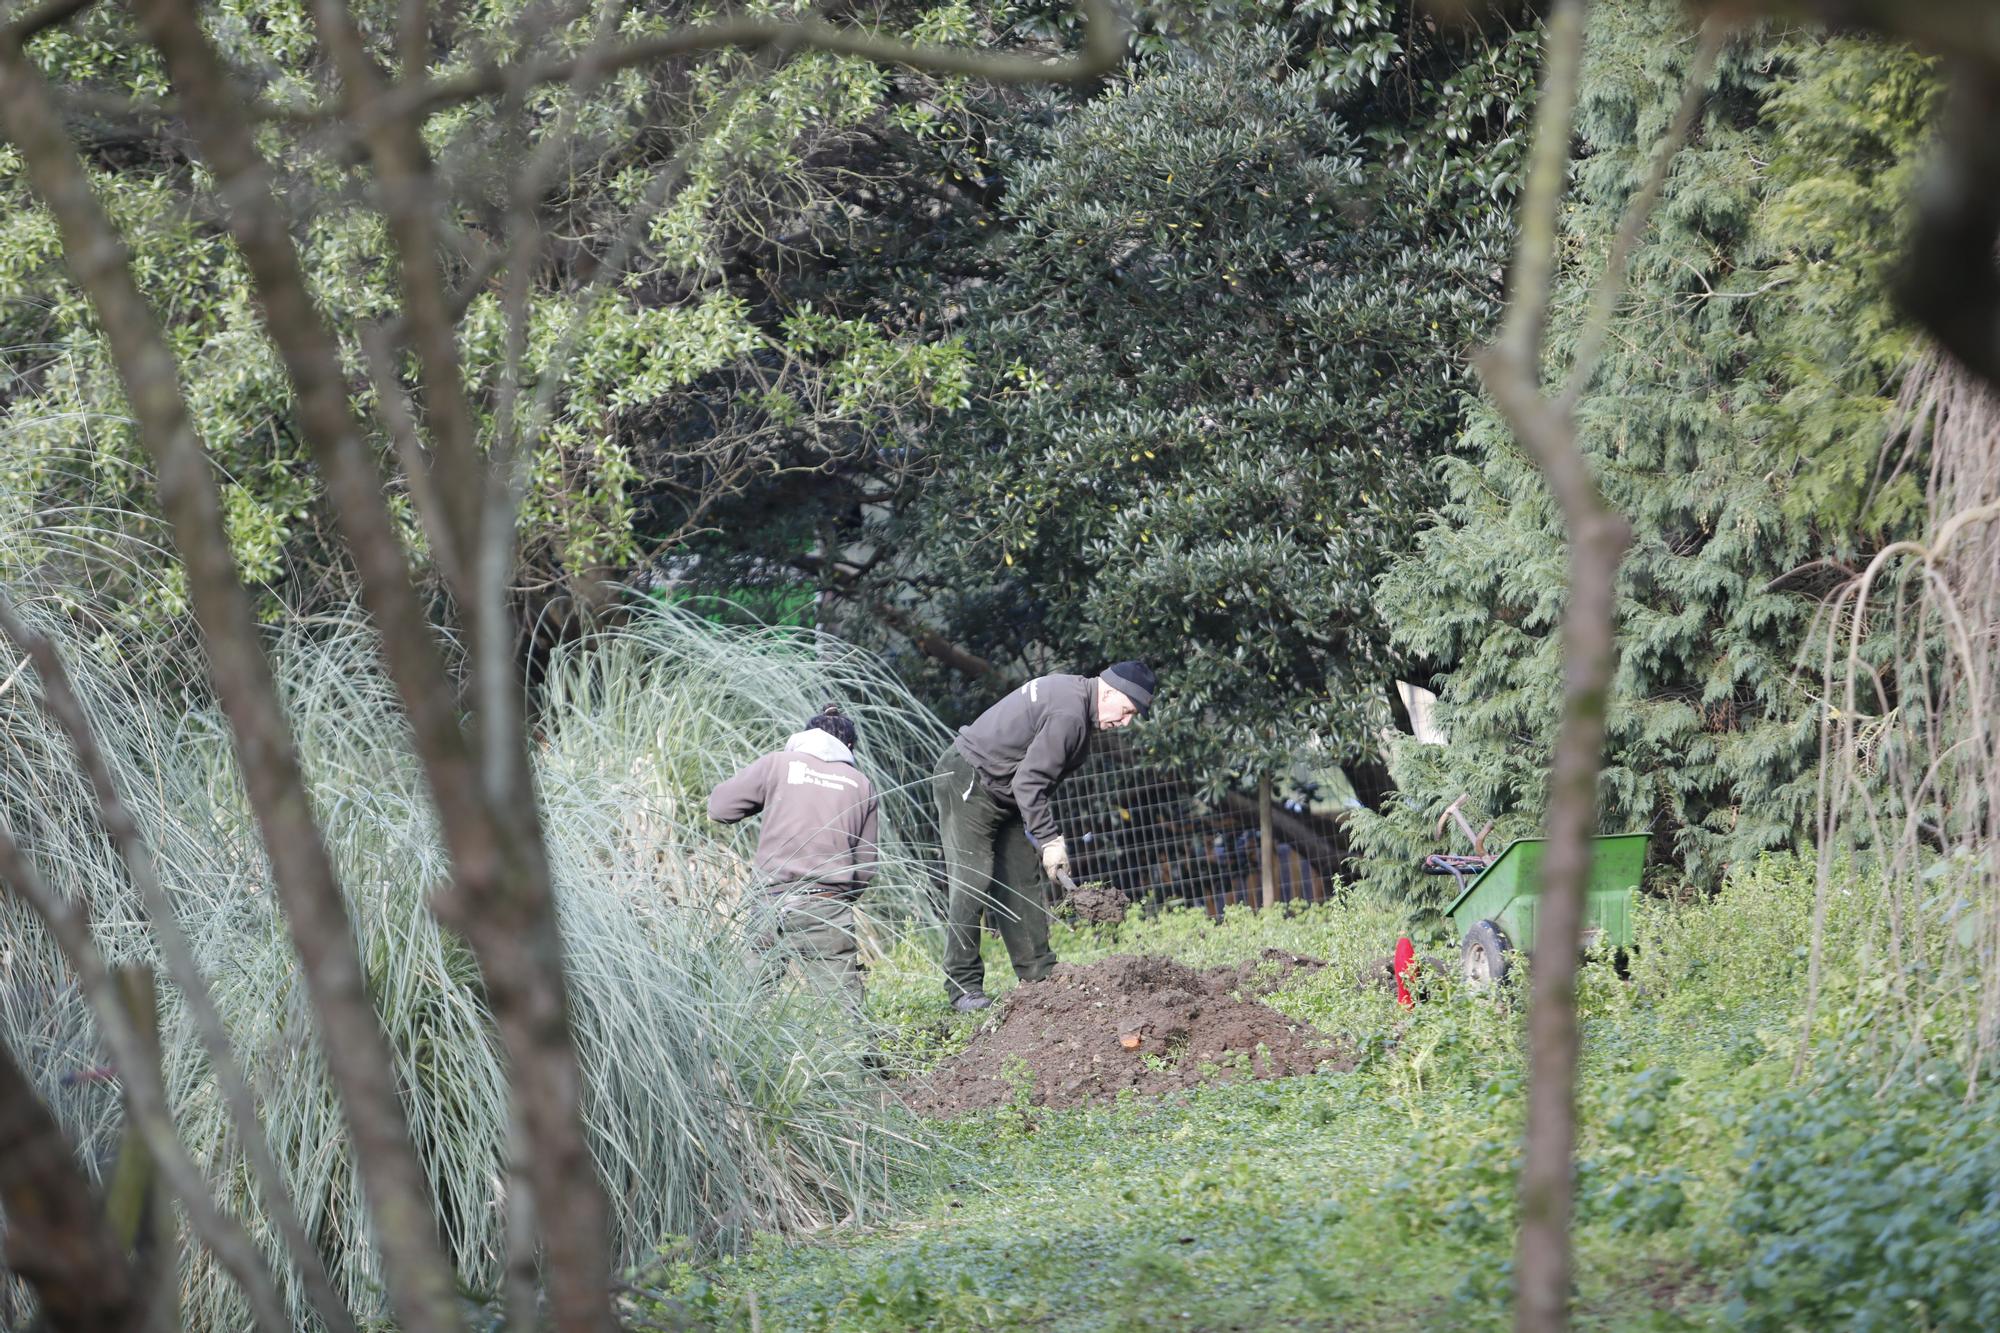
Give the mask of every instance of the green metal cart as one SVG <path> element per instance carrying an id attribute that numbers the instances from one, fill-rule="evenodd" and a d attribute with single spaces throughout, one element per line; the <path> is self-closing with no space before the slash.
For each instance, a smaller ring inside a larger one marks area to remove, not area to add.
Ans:
<path id="1" fill-rule="evenodd" d="M 1482 986 L 1505 977 L 1513 950 L 1532 950 L 1535 941 L 1541 863 L 1547 841 L 1541 837 L 1511 841 L 1497 856 L 1433 856 L 1425 859 L 1427 872 L 1453 874 L 1461 890 L 1446 912 L 1462 935 L 1461 962 L 1466 982 Z M 1585 944 L 1625 948 L 1633 943 L 1633 904 L 1641 879 L 1650 835 L 1643 833 L 1597 836 L 1585 895 Z"/>

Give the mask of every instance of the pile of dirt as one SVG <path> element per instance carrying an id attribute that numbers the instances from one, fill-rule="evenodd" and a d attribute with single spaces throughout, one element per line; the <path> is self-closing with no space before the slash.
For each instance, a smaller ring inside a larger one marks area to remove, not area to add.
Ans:
<path id="1" fill-rule="evenodd" d="M 1270 1079 L 1306 1073 L 1320 1067 L 1351 1068 L 1353 1063 L 1318 1029 L 1293 1021 L 1252 997 L 1270 991 L 1299 966 L 1324 966 L 1318 961 L 1267 949 L 1265 956 L 1244 965 L 1203 971 L 1160 957 L 1119 955 L 1088 965 L 1059 964 L 1045 982 L 1019 986 L 1005 996 L 966 1049 L 905 1093 L 905 1103 L 924 1115 L 946 1116 L 1000 1106 L 1014 1099 L 1020 1081 L 1036 1106 L 1065 1107 L 1112 1099 L 1126 1087 L 1147 1095 L 1245 1076 Z"/>
<path id="2" fill-rule="evenodd" d="M 1129 905 L 1123 890 L 1104 882 L 1092 882 L 1078 886 L 1067 895 L 1059 910 L 1084 923 L 1099 924 L 1116 924 L 1124 921 Z"/>

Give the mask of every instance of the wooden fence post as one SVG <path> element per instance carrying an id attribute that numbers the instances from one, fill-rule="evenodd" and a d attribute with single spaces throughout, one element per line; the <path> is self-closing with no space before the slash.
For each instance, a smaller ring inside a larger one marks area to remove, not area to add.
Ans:
<path id="1" fill-rule="evenodd" d="M 1267 909 L 1273 907 L 1277 900 L 1276 855 L 1273 828 L 1272 797 L 1272 778 L 1266 773 L 1260 777 L 1258 801 L 1260 842 L 1260 875 L 1262 883 L 1261 907 Z"/>

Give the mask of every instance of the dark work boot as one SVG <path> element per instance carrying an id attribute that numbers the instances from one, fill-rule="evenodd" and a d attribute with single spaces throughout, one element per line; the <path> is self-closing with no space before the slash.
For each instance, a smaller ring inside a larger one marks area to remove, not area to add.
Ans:
<path id="1" fill-rule="evenodd" d="M 992 1000 L 981 991 L 965 991 L 951 1001 L 952 1008 L 959 1012 L 971 1012 L 985 1009 L 991 1006 Z"/>

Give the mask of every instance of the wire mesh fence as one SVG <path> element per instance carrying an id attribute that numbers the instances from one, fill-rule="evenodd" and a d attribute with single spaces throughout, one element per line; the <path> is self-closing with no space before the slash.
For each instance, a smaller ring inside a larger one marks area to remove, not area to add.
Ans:
<path id="1" fill-rule="evenodd" d="M 1099 879 L 1120 888 L 1133 903 L 1194 905 L 1216 916 L 1230 902 L 1257 906 L 1262 900 L 1261 845 L 1256 807 L 1202 801 L 1195 776 L 1145 759 L 1120 737 L 1100 737 L 1087 763 L 1058 787 L 1054 799 L 1056 818 L 1071 851 L 1073 874 L 1079 883 Z M 1330 889 L 1335 867 L 1315 864 L 1310 853 L 1291 844 L 1280 831 L 1275 838 L 1277 902 L 1325 901 Z"/>

